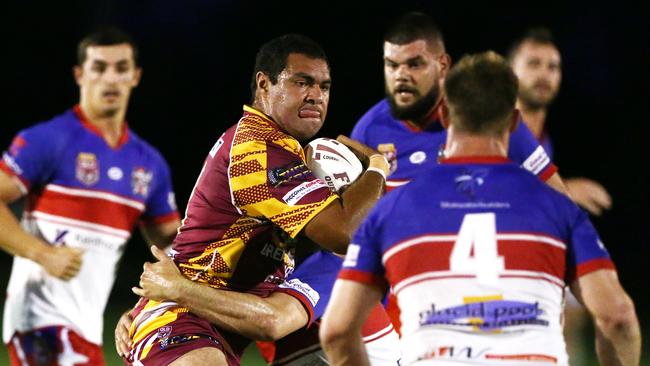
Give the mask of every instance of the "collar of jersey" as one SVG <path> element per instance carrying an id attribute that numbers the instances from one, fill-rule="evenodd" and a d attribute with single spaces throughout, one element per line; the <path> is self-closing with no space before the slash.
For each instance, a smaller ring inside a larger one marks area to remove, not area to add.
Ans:
<path id="1" fill-rule="evenodd" d="M 119 139 L 116 145 L 112 146 L 108 143 L 104 137 L 103 133 L 89 121 L 78 103 L 72 108 L 75 114 L 84 128 L 97 135 L 101 137 L 110 147 L 114 149 L 118 149 L 125 144 L 128 140 L 128 126 L 126 121 L 124 121 L 121 134 Z"/>
<path id="2" fill-rule="evenodd" d="M 512 161 L 506 157 L 502 156 L 498 156 L 464 156 L 452 157 L 440 159 L 439 163 L 444 164 L 503 164 L 512 163 Z"/>
<path id="3" fill-rule="evenodd" d="M 446 111 L 446 105 L 443 99 L 440 99 L 427 115 L 427 121 L 425 126 L 421 127 L 414 123 L 408 120 L 401 120 L 404 126 L 412 132 L 420 132 L 425 131 L 430 129 L 441 121 L 445 117 Z"/>
<path id="4" fill-rule="evenodd" d="M 243 105 L 243 109 L 245 113 L 252 114 L 256 115 L 262 118 L 267 122 L 274 127 L 278 129 L 280 129 L 276 122 L 269 116 L 264 113 L 261 111 L 251 106 L 247 105 Z"/>

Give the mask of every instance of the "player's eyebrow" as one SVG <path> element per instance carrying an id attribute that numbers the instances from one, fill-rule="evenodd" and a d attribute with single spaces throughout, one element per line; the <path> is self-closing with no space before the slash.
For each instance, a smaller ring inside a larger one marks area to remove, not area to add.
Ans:
<path id="1" fill-rule="evenodd" d="M 316 82 L 318 80 L 311 75 L 307 73 L 303 72 L 298 72 L 294 74 L 293 74 L 292 78 L 304 78 L 307 83 L 312 84 Z M 328 79 L 320 80 L 319 83 L 322 84 L 331 84 L 331 78 L 326 78 Z"/>

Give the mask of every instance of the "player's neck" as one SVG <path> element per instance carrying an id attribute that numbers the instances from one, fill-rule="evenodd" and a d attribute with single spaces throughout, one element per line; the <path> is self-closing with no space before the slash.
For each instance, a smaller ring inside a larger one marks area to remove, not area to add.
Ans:
<path id="1" fill-rule="evenodd" d="M 114 147 L 118 145 L 124 131 L 124 121 L 126 110 L 126 106 L 113 114 L 107 115 L 97 111 L 82 101 L 81 100 L 80 106 L 88 123 L 89 123 L 102 133 L 103 137 L 109 145 Z"/>
<path id="2" fill-rule="evenodd" d="M 500 156 L 507 157 L 508 145 L 508 136 L 479 136 L 456 131 L 450 129 L 444 153 L 444 158 L 476 156 Z"/>
<path id="3" fill-rule="evenodd" d="M 517 107 L 520 111 L 524 122 L 529 129 L 530 129 L 532 133 L 537 139 L 541 138 L 544 131 L 547 108 L 532 108 L 522 103 L 518 102 Z"/>

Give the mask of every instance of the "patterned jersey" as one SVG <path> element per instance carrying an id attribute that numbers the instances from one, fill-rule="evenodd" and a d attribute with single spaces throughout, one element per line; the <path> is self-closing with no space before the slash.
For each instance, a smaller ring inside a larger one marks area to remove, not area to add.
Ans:
<path id="1" fill-rule="evenodd" d="M 562 333 L 561 316 L 565 286 L 578 277 L 596 270 L 614 268 L 608 254 L 585 213 L 566 197 L 546 185 L 534 176 L 504 158 L 454 158 L 423 173 L 408 185 L 390 193 L 380 201 L 355 235 L 344 262 L 340 278 L 392 288 L 397 297 L 401 315 L 404 365 L 421 361 L 475 364 L 568 365 Z"/>
<path id="2" fill-rule="evenodd" d="M 76 107 L 60 116 L 22 131 L 16 137 L 0 163 L 0 169 L 9 174 L 28 197 L 22 222 L 24 229 L 54 245 L 66 245 L 84 249 L 83 264 L 78 275 L 67 283 L 48 275 L 38 264 L 21 257 L 15 257 L 4 310 L 3 338 L 6 343 L 16 331 L 22 332 L 46 326 L 61 325 L 69 326 L 92 343 L 101 344 L 103 312 L 113 283 L 117 263 L 136 223 L 141 219 L 155 223 L 178 219 L 168 166 L 160 154 L 125 126 L 119 144 L 115 147 L 108 146 L 99 131 L 86 120 L 80 108 Z"/>
<path id="3" fill-rule="evenodd" d="M 174 259 L 184 275 L 193 280 L 205 283 L 216 288 L 226 288 L 266 296 L 277 287 L 294 268 L 292 242 L 308 222 L 339 196 L 332 193 L 324 182 L 314 176 L 305 164 L 303 151 L 298 141 L 280 130 L 269 117 L 250 107 L 244 105 L 244 114 L 238 123 L 226 131 L 218 140 L 207 157 L 188 204 L 186 216 L 174 242 L 173 251 Z"/>
<path id="4" fill-rule="evenodd" d="M 440 103 L 430 116 L 430 124 L 423 130 L 406 121 L 397 120 L 392 116 L 390 104 L 384 99 L 370 109 L 358 122 L 351 133 L 351 137 L 377 150 L 385 155 L 391 165 L 390 174 L 386 183 L 387 190 L 406 184 L 424 169 L 438 164 L 438 156 L 446 141 L 446 131 L 440 122 L 445 106 Z M 557 170 L 546 153 L 522 121 L 511 135 L 508 154 L 509 158 L 545 180 L 552 176 Z"/>

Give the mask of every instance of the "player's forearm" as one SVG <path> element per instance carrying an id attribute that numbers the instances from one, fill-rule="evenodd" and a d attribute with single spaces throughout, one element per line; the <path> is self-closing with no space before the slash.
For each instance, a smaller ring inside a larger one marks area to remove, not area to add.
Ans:
<path id="1" fill-rule="evenodd" d="M 248 338 L 256 340 L 275 340 L 297 329 L 285 329 L 282 322 L 281 309 L 276 309 L 263 299 L 255 295 L 231 291 L 214 289 L 205 285 L 186 280 L 173 300 L 180 305 L 188 308 L 193 313 L 228 331 L 240 334 Z"/>
<path id="2" fill-rule="evenodd" d="M 600 363 L 605 366 L 616 365 L 626 366 L 639 365 L 640 360 L 641 342 L 641 338 L 639 324 L 632 305 L 629 308 L 618 314 L 612 314 L 612 316 L 604 319 L 596 319 L 596 349 Z"/>
<path id="3" fill-rule="evenodd" d="M 41 240 L 28 233 L 22 228 L 17 220 L 5 203 L 0 203 L 0 233 L 0 247 L 5 251 L 15 256 L 19 256 L 41 263 L 43 256 L 50 252 L 50 246 Z"/>
<path id="4" fill-rule="evenodd" d="M 359 332 L 354 332 L 354 333 L 339 337 L 321 339 L 322 346 L 328 360 L 332 366 L 341 366 L 345 365 L 350 366 L 370 366 L 367 355 Z"/>
<path id="5" fill-rule="evenodd" d="M 388 170 L 388 166 L 383 157 L 380 157 L 381 160 L 377 159 L 372 159 L 368 170 L 353 184 L 342 194 L 343 210 L 344 215 L 341 219 L 341 223 L 346 227 L 348 235 L 350 238 L 374 206 L 384 193 L 385 177 L 375 170 L 384 171 L 385 175 Z M 349 240 L 345 245 L 349 244 Z"/>

